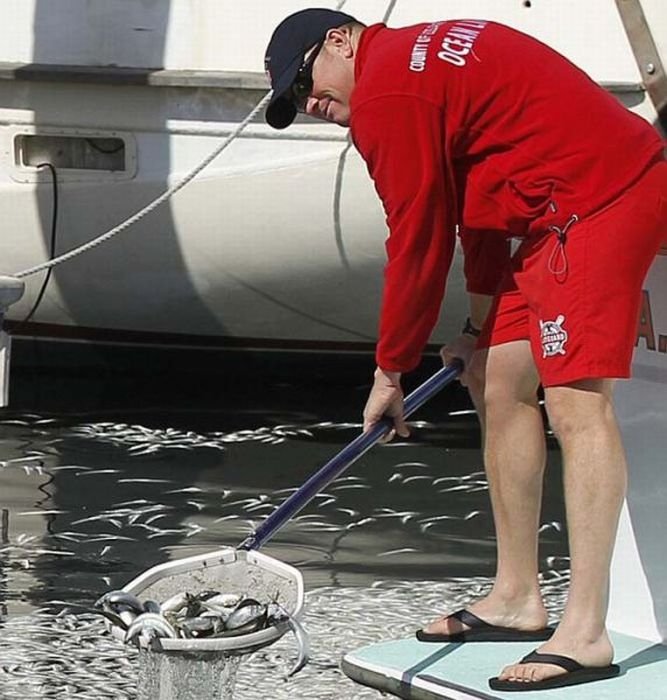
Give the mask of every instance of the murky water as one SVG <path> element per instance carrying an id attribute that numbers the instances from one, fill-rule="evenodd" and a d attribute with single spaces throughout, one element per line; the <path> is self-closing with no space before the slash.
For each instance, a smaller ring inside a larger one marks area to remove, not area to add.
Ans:
<path id="1" fill-rule="evenodd" d="M 236 544 L 305 479 L 359 433 L 358 419 L 367 387 L 288 382 L 250 383 L 236 376 L 236 388 L 203 386 L 191 378 L 179 391 L 115 380 L 101 387 L 99 381 L 36 379 L 15 378 L 13 408 L 0 413 L 0 503 L 2 510 L 0 553 L 0 698 L 136 698 L 141 668 L 137 652 L 112 640 L 94 615 L 57 616 L 64 603 L 89 605 L 106 590 L 119 587 L 153 564 Z M 404 636 L 439 612 L 460 607 L 485 592 L 494 568 L 493 531 L 475 421 L 462 391 L 451 388 L 419 413 L 413 436 L 408 442 L 374 448 L 281 530 L 262 550 L 301 569 L 307 588 L 305 624 L 311 635 L 312 657 L 306 669 L 288 681 L 283 680 L 297 653 L 292 635 L 242 661 L 238 670 L 233 698 L 378 698 L 380 693 L 353 685 L 338 669 L 339 657 L 347 650 L 382 638 Z M 543 517 L 541 557 L 547 603 L 554 616 L 561 608 L 568 577 L 558 457 L 551 449 Z"/>

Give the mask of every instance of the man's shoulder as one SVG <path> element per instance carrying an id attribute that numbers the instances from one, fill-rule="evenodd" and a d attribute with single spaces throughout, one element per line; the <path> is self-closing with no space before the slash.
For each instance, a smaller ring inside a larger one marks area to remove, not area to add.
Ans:
<path id="1" fill-rule="evenodd" d="M 357 75 L 352 105 L 353 109 L 357 108 L 371 100 L 387 96 L 404 96 L 426 97 L 428 90 L 424 89 L 424 81 L 415 68 L 415 57 L 420 49 L 419 39 L 430 25 L 425 23 L 395 29 L 383 27 L 374 32 L 365 50 L 361 67 Z"/>

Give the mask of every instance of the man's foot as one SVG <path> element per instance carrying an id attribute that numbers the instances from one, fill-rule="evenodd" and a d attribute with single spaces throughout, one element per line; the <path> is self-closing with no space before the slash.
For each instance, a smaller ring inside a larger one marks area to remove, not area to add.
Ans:
<path id="1" fill-rule="evenodd" d="M 607 678 L 618 675 L 619 667 L 611 663 L 613 658 L 613 649 L 606 632 L 595 641 L 579 640 L 565 630 L 559 628 L 552 638 L 518 663 L 508 666 L 495 678 L 489 681 L 491 687 L 497 690 L 524 690 L 557 687 Z"/>
<path id="2" fill-rule="evenodd" d="M 418 633 L 418 638 L 422 638 L 426 641 L 463 641 L 472 628 L 481 629 L 480 623 L 487 626 L 524 632 L 542 634 L 542 636 L 532 637 L 533 640 L 549 639 L 552 630 L 546 626 L 548 617 L 539 593 L 529 597 L 508 601 L 492 594 L 470 606 L 468 610 L 451 615 L 441 617 L 431 623 Z"/>
<path id="3" fill-rule="evenodd" d="M 616 677 L 620 672 L 620 667 L 614 664 L 598 667 L 586 667 L 566 656 L 533 652 L 522 659 L 521 664 L 528 665 L 556 666 L 565 672 L 540 680 L 513 679 L 501 680 L 497 677 L 489 679 L 489 685 L 493 690 L 510 691 L 529 691 L 544 690 L 569 686 Z"/>
<path id="4" fill-rule="evenodd" d="M 523 630 L 489 624 L 467 610 L 463 609 L 449 615 L 446 619 L 457 620 L 465 628 L 460 631 L 450 634 L 434 633 L 419 629 L 416 634 L 418 641 L 443 643 L 462 642 L 508 642 L 531 641 L 543 641 L 550 638 L 555 629 L 549 627 L 538 630 Z"/>

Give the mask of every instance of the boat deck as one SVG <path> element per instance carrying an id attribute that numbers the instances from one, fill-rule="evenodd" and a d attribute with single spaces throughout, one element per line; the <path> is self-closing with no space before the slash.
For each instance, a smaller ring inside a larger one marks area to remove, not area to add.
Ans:
<path id="1" fill-rule="evenodd" d="M 615 658 L 621 669 L 621 675 L 613 679 L 564 688 L 523 693 L 494 691 L 489 689 L 487 679 L 496 675 L 500 669 L 527 654 L 536 646 L 532 643 L 502 643 L 431 644 L 418 642 L 415 638 L 394 640 L 373 644 L 348 653 L 343 657 L 342 670 L 353 680 L 399 697 L 412 700 L 435 700 L 443 697 L 449 700 L 515 700 L 519 697 L 538 697 L 543 700 L 633 700 L 643 698 L 667 698 L 667 646 L 620 634 L 612 633 L 616 653 Z"/>

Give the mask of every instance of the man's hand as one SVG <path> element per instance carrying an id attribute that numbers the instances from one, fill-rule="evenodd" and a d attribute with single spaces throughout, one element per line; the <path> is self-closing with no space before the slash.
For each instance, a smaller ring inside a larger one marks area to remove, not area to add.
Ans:
<path id="1" fill-rule="evenodd" d="M 369 395 L 363 414 L 364 420 L 363 431 L 367 432 L 371 429 L 384 417 L 391 417 L 394 422 L 394 428 L 382 442 L 389 442 L 397 432 L 402 437 L 408 437 L 410 433 L 403 416 L 403 394 L 400 383 L 401 373 L 385 371 L 378 367 L 374 375 L 374 383 Z"/>
<path id="2" fill-rule="evenodd" d="M 462 385 L 467 386 L 467 371 L 470 367 L 471 359 L 476 347 L 477 338 L 472 335 L 463 333 L 450 343 L 441 348 L 440 354 L 444 364 L 447 365 L 455 358 L 462 360 L 464 365 L 464 370 L 458 378 Z"/>

